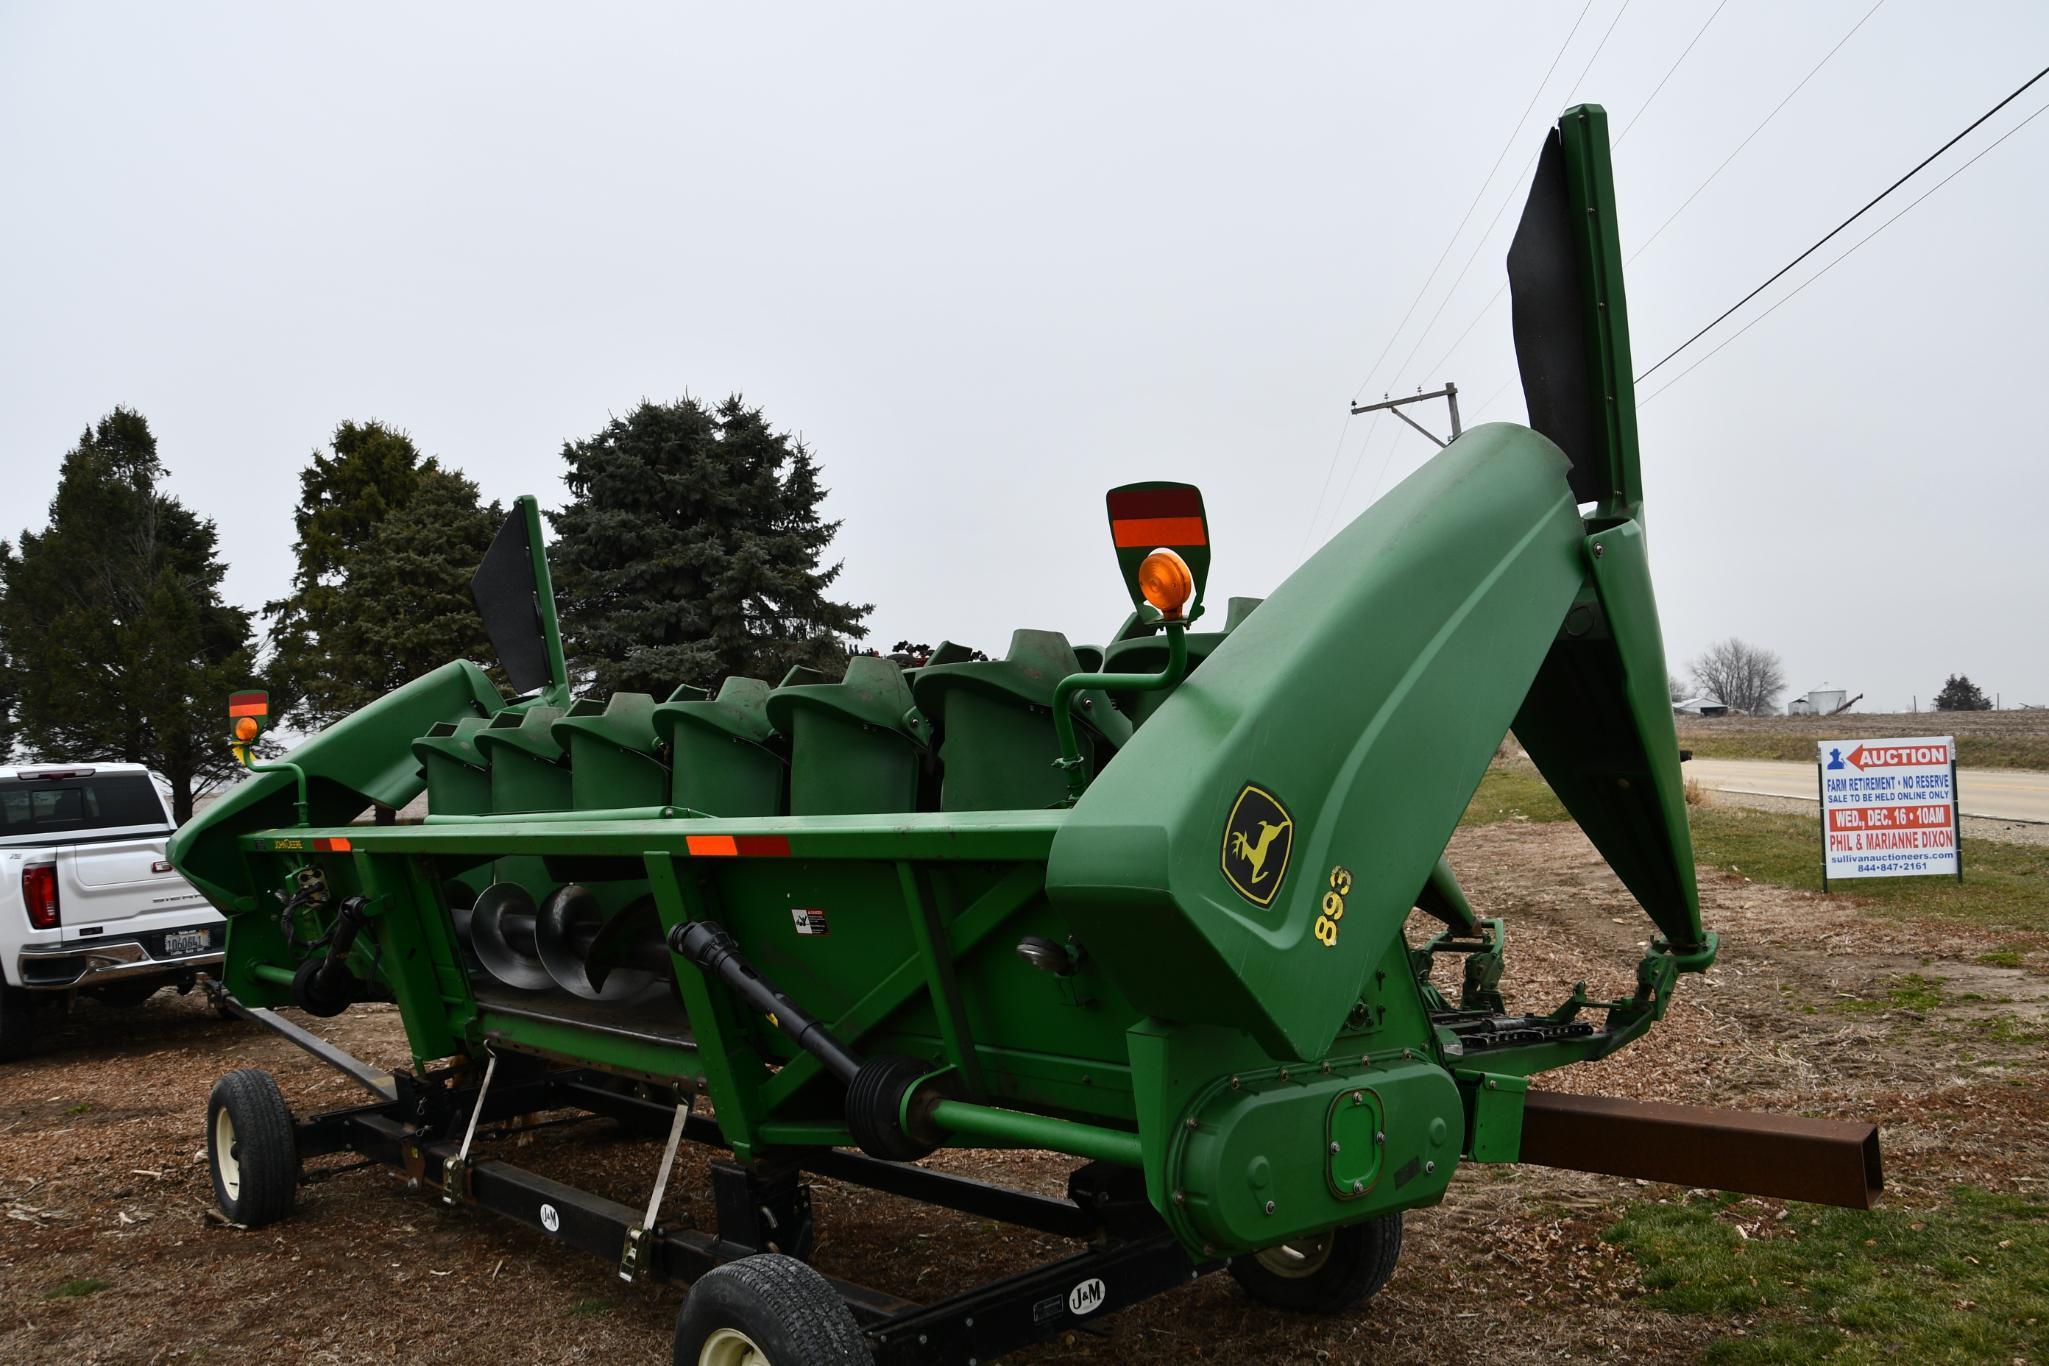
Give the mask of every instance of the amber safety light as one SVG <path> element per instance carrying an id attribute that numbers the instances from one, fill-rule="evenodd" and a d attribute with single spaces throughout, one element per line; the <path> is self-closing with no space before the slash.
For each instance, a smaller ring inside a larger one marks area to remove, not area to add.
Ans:
<path id="1" fill-rule="evenodd" d="M 1163 619 L 1180 620 L 1194 591 L 1194 581 L 1192 571 L 1180 555 L 1171 549 L 1163 547 L 1151 551 L 1141 563 L 1138 573 L 1139 586 L 1145 599 L 1161 612 Z"/>
<path id="2" fill-rule="evenodd" d="M 237 741 L 244 743 L 252 742 L 258 735 L 260 728 L 259 722 L 253 716 L 244 716 L 236 719 L 234 726 L 234 736 Z"/>

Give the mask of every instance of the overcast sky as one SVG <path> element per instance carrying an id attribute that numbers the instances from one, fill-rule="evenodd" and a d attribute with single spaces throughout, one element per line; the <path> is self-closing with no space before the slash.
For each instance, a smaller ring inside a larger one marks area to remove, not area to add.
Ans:
<path id="1" fill-rule="evenodd" d="M 812 445 L 825 468 L 848 599 L 875 602 L 872 642 L 953 637 L 1000 652 L 1015 625 L 1100 640 L 1124 608 L 1099 502 L 1104 487 L 1142 477 L 1194 480 L 1210 498 L 1214 596 L 1263 593 L 1434 450 L 1388 417 L 1345 421 L 1345 406 L 1385 352 L 1370 394 L 1458 382 L 1469 420 L 1522 420 L 1505 298 L 1486 313 L 1524 190 L 1513 179 L 1570 98 L 1610 109 L 1625 251 L 1634 252 L 1872 5 L 1726 3 L 1617 0 L 1450 6 L 575 6 L 89 6 L 9 2 L 0 12 L 0 536 L 41 525 L 63 452 L 117 403 L 149 416 L 177 494 L 220 523 L 231 598 L 254 607 L 287 585 L 297 471 L 341 419 L 384 419 L 500 497 L 562 498 L 560 448 L 642 399 L 741 392 Z M 1831 683 L 1901 710 L 1959 669 L 2012 703 L 2049 703 L 2049 458 L 2038 413 L 2049 311 L 2049 116 L 2030 124 L 1665 394 L 1659 387 L 2049 99 L 2048 79 L 1639 390 L 1646 511 L 1673 664 L 1731 633 L 1780 651 L 1794 692 Z M 2049 5 L 1886 2 L 1628 269 L 1637 371 L 1643 370 L 2049 61 Z"/>

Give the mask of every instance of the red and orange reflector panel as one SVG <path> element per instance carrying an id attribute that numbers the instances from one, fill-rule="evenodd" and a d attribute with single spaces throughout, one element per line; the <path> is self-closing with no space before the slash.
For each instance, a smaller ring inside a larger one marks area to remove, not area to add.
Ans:
<path id="1" fill-rule="evenodd" d="M 1114 545 L 1121 550 L 1143 546 L 1207 546 L 1207 537 L 1200 492 L 1191 487 L 1113 490 L 1107 497 Z"/>
<path id="2" fill-rule="evenodd" d="M 348 852 L 353 848 L 350 839 L 343 837 L 323 837 L 313 840 L 313 849 L 317 852 Z"/>
<path id="3" fill-rule="evenodd" d="M 694 857 L 786 857 L 790 855 L 789 839 L 784 835 L 698 835 L 686 835 L 686 847 L 688 854 Z"/>

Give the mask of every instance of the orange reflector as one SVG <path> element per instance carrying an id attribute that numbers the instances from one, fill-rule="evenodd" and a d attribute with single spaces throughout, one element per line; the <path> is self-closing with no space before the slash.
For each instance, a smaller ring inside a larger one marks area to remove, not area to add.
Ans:
<path id="1" fill-rule="evenodd" d="M 331 838 L 318 838 L 313 841 L 315 852 L 349 852 L 352 848 L 352 842 L 347 837 L 335 837 Z"/>
<path id="2" fill-rule="evenodd" d="M 788 837 L 779 835 L 687 835 L 686 840 L 687 851 L 691 856 L 706 857 L 789 857 L 791 852 Z"/>
<path id="3" fill-rule="evenodd" d="M 254 715 L 243 715 L 235 721 L 233 734 L 237 740 L 245 743 L 255 740 L 260 730 L 260 724 Z"/>
<path id="4" fill-rule="evenodd" d="M 1119 548 L 1129 548 L 1146 544 L 1200 546 L 1207 544 L 1204 520 L 1200 516 L 1188 517 L 1160 517 L 1113 520 L 1112 527 L 1114 545 Z"/>
<path id="5" fill-rule="evenodd" d="M 1138 582 L 1144 597 L 1168 619 L 1179 619 L 1194 591 L 1193 575 L 1187 563 L 1172 549 L 1161 547 L 1149 553 L 1139 567 Z"/>

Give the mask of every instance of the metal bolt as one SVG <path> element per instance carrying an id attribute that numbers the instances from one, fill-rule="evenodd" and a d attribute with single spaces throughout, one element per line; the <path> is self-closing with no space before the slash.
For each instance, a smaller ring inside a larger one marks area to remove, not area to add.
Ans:
<path id="1" fill-rule="evenodd" d="M 1365 1189 L 1363 1179 L 1355 1179 L 1352 1184 L 1351 1188 L 1352 1194 L 1363 1194 Z"/>
<path id="2" fill-rule="evenodd" d="M 1198 1127 L 1198 1121 L 1195 1117 L 1191 1116 L 1186 1119 L 1184 1127 L 1190 1131 L 1195 1131 Z"/>
<path id="3" fill-rule="evenodd" d="M 1175 1190 L 1172 1195 L 1172 1202 L 1177 1206 L 1185 1203 L 1185 1193 L 1180 1190 Z"/>
<path id="4" fill-rule="evenodd" d="M 1327 1060 L 1322 1062 L 1320 1070 L 1324 1074 L 1329 1074 L 1332 1070 L 1331 1063 Z"/>
<path id="5" fill-rule="evenodd" d="M 1279 1079 L 1285 1081 L 1289 1079 L 1290 1073 L 1288 1068 L 1284 1067 L 1277 1070 Z"/>
<path id="6" fill-rule="evenodd" d="M 974 1325 L 974 1318 L 971 1316 L 964 1319 L 964 1326 L 971 1329 Z"/>
<path id="7" fill-rule="evenodd" d="M 1597 559 L 1602 557 L 1606 551 L 1603 543 L 1595 542 L 1592 548 L 1592 554 Z"/>
<path id="8" fill-rule="evenodd" d="M 1402 1057 L 1405 1061 L 1413 1059 L 1413 1050 L 1405 1047 L 1402 1051 Z"/>
<path id="9" fill-rule="evenodd" d="M 926 1345 L 928 1342 L 928 1337 L 925 1333 L 918 1335 L 918 1341 L 920 1345 Z"/>
<path id="10" fill-rule="evenodd" d="M 1494 1079 L 1490 1078 L 1485 1081 L 1485 1089 L 1491 1091 L 1497 1089 L 1497 1083 Z"/>
<path id="11" fill-rule="evenodd" d="M 1356 1106 L 1363 1104 L 1363 1092 L 1354 1090 L 1351 1094 L 1352 1104 Z"/>
<path id="12" fill-rule="evenodd" d="M 1329 1152 L 1334 1155 L 1341 1151 L 1341 1147 L 1338 1142 L 1334 1141 L 1329 1144 Z"/>
<path id="13" fill-rule="evenodd" d="M 1270 1216 L 1274 1214 L 1276 1210 L 1276 1201 L 1269 1200 L 1265 1203 L 1264 1212 Z"/>
<path id="14" fill-rule="evenodd" d="M 1240 1077 L 1233 1075 L 1229 1080 L 1229 1088 L 1234 1091 L 1240 1089 L 1241 1085 L 1241 1081 Z"/>
<path id="15" fill-rule="evenodd" d="M 1386 1141 L 1386 1136 L 1384 1131 L 1376 1131 L 1374 1135 L 1373 1140 L 1376 1145 L 1384 1145 Z"/>

